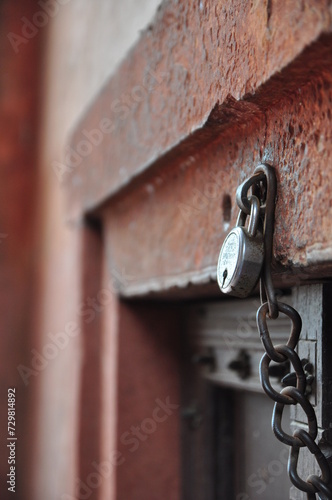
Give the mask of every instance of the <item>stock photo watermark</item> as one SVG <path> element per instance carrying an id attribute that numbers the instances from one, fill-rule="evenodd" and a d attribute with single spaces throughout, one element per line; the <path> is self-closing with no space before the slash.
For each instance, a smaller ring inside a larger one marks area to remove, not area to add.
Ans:
<path id="1" fill-rule="evenodd" d="M 7 462 L 9 467 L 8 468 L 7 478 L 8 490 L 12 493 L 16 493 L 16 446 L 17 442 L 16 429 L 16 388 L 12 387 L 13 388 L 8 388 L 7 395 L 7 434 L 8 432 L 7 441 L 8 457 Z"/>
<path id="2" fill-rule="evenodd" d="M 115 132 L 121 123 L 125 121 L 129 118 L 131 112 L 141 103 L 146 100 L 149 94 L 155 91 L 156 87 L 161 84 L 165 73 L 159 73 L 148 67 L 146 70 L 141 84 L 136 85 L 127 93 L 122 95 L 118 98 L 113 100 L 109 107 L 110 117 L 106 116 L 100 119 L 97 126 L 92 129 L 82 129 L 81 134 L 82 138 L 77 143 L 75 147 L 68 146 L 66 147 L 63 161 L 52 161 L 52 168 L 59 181 L 62 182 L 65 176 L 79 167 L 84 159 L 92 153 L 94 149 L 100 146 L 103 142 L 105 137 Z"/>
<path id="3" fill-rule="evenodd" d="M 17 369 L 26 387 L 32 376 L 36 376 L 47 368 L 50 362 L 58 356 L 59 352 L 65 349 L 69 343 L 71 339 L 81 334 L 80 321 L 68 321 L 61 331 L 55 333 L 49 332 L 47 335 L 49 342 L 44 344 L 40 351 L 34 348 L 30 351 L 32 356 L 29 366 L 22 364 L 17 365 Z M 83 322 L 86 324 L 93 322 L 97 315 L 101 313 L 111 302 L 114 295 L 118 291 L 120 287 L 127 284 L 135 278 L 128 275 L 123 271 L 112 269 L 112 278 L 109 282 L 108 288 L 103 288 L 99 290 L 95 297 L 87 297 L 84 301 L 79 304 L 77 312 L 79 316 L 83 318 Z"/>
<path id="4" fill-rule="evenodd" d="M 140 425 L 133 425 L 119 437 L 121 442 L 126 448 L 129 453 L 135 453 L 139 448 L 141 443 L 149 439 L 149 437 L 157 431 L 158 427 L 170 417 L 180 408 L 179 404 L 172 403 L 169 396 L 162 400 L 158 398 L 155 401 L 155 406 L 151 412 L 151 416 L 146 418 L 141 421 Z M 77 477 L 75 487 L 75 496 L 65 493 L 61 495 L 61 500 L 88 500 L 92 494 L 94 490 L 100 487 L 105 479 L 109 478 L 116 467 L 123 465 L 126 461 L 125 454 L 117 450 L 113 450 L 109 455 L 108 459 L 99 463 L 95 461 L 91 462 L 91 465 L 95 471 L 90 473 L 84 480 Z"/>
<path id="5" fill-rule="evenodd" d="M 258 469 L 247 478 L 247 485 L 250 489 L 250 494 L 242 492 L 236 495 L 236 500 L 255 500 L 259 496 L 263 494 L 268 489 L 269 485 L 275 482 L 280 476 L 284 474 L 288 461 L 288 450 L 284 447 L 279 454 L 279 458 L 271 461 Z"/>
<path id="6" fill-rule="evenodd" d="M 38 34 L 39 30 L 47 25 L 50 19 L 55 17 L 59 13 L 60 7 L 70 2 L 70 0 L 39 0 L 37 3 L 40 9 L 36 11 L 30 20 L 24 16 L 20 19 L 21 23 L 21 29 L 20 33 L 8 32 L 7 37 L 15 53 L 18 54 L 21 44 L 25 45 Z"/>

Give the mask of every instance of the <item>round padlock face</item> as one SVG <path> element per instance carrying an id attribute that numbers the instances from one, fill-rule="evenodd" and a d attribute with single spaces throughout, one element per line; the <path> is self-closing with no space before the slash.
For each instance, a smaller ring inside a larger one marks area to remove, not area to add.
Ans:
<path id="1" fill-rule="evenodd" d="M 224 291 L 228 288 L 231 282 L 236 270 L 240 253 L 240 248 L 239 235 L 234 230 L 229 233 L 224 242 L 220 252 L 217 269 L 217 278 L 220 289 Z"/>
<path id="2" fill-rule="evenodd" d="M 228 235 L 225 240 L 220 252 L 217 269 L 217 278 L 220 289 L 224 293 L 239 297 L 246 297 L 250 294 L 257 282 L 260 275 L 264 257 L 264 247 L 262 234 L 258 231 L 255 237 L 252 237 L 244 227 L 236 226 Z"/>

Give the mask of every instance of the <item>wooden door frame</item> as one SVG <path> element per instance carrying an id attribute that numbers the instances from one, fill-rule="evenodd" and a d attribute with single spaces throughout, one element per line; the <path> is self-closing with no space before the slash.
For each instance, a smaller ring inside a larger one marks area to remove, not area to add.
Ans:
<path id="1" fill-rule="evenodd" d="M 120 273 L 125 279 L 116 282 L 114 298 L 100 332 L 110 350 L 110 338 L 116 341 L 115 363 L 121 361 L 117 379 L 112 379 L 112 393 L 119 395 L 126 372 L 123 366 L 132 361 L 125 340 L 128 330 L 139 332 L 142 353 L 152 338 L 154 311 L 121 301 L 123 297 L 172 298 L 214 296 L 218 294 L 215 282 L 218 251 L 230 225 L 235 223 L 237 210 L 225 213 L 226 200 L 233 200 L 236 186 L 262 160 L 275 166 L 278 179 L 274 255 L 274 278 L 282 286 L 313 282 L 332 275 L 330 244 L 331 229 L 327 212 L 330 196 L 326 166 L 332 156 L 332 143 L 329 134 L 332 76 L 330 11 L 325 2 L 309 2 L 304 10 L 297 6 L 269 9 L 270 3 L 232 2 L 228 5 L 170 0 L 162 4 L 155 18 L 114 75 L 96 97 L 76 128 L 57 172 L 65 187 L 69 220 L 83 221 L 92 216 L 98 219 L 103 231 L 103 280 L 110 274 Z M 136 486 L 117 473 L 117 496 L 134 488 L 146 488 L 145 461 L 138 459 L 131 472 L 136 477 Z M 165 448 L 165 463 L 171 472 L 155 480 L 156 495 L 160 494 L 172 475 L 175 499 L 180 493 L 175 477 L 180 463 L 172 463 L 175 454 Z M 117 410 L 118 434 L 128 411 L 127 401 L 116 399 L 116 407 L 109 408 L 108 417 Z M 162 321 L 161 330 L 166 337 L 169 328 L 180 329 L 176 314 L 170 317 L 157 306 Z M 161 383 L 175 359 L 173 355 L 150 372 Z M 87 273 L 95 254 L 93 242 L 85 241 L 88 247 L 83 276 Z M 178 392 L 176 380 L 171 376 L 167 388 L 175 396 Z M 109 435 L 108 422 L 104 418 L 98 436 Z M 100 401 L 107 401 L 109 386 L 105 378 Z M 145 416 L 151 407 L 154 391 L 146 398 Z M 80 417 L 82 421 L 88 404 L 82 403 Z M 135 368 L 144 376 L 143 360 Z M 178 428 L 174 423 L 171 439 L 178 435 Z M 88 473 L 81 460 L 82 474 Z M 92 418 L 102 409 L 101 402 Z"/>

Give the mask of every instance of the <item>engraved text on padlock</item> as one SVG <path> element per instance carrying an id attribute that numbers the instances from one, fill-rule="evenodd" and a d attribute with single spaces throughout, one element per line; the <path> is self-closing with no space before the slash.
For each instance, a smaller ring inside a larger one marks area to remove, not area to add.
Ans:
<path id="1" fill-rule="evenodd" d="M 247 297 L 253 290 L 260 276 L 261 271 L 264 258 L 264 250 L 263 235 L 259 226 L 260 219 L 259 214 L 259 202 L 256 196 L 251 196 L 249 199 L 251 206 L 251 210 L 248 229 L 244 227 L 246 216 L 242 211 L 240 212 L 237 225 L 227 236 L 221 249 L 218 262 L 217 275 L 218 284 L 222 292 L 228 294 L 239 297 Z"/>

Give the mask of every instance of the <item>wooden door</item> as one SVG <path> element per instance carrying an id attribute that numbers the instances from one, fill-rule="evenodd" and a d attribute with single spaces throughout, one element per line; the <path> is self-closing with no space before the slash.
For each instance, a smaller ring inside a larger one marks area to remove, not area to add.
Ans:
<path id="1" fill-rule="evenodd" d="M 102 309 L 98 326 L 82 321 L 84 344 L 80 415 L 79 476 L 92 479 L 97 464 L 112 464 L 105 483 L 99 488 L 90 486 L 90 498 L 109 498 L 108 480 L 115 477 L 117 499 L 177 499 L 185 496 L 185 481 L 181 480 L 180 435 L 182 351 L 183 301 L 220 297 L 215 281 L 217 256 L 223 239 L 236 220 L 235 191 L 238 184 L 263 160 L 275 166 L 278 180 L 274 249 L 274 280 L 281 288 L 322 281 L 331 276 L 331 227 L 330 220 L 332 61 L 329 9 L 324 2 L 310 2 L 305 5 L 273 5 L 269 2 L 226 2 L 167 1 L 162 4 L 154 21 L 108 83 L 98 94 L 74 132 L 66 162 L 58 167 L 66 192 L 68 218 L 82 222 L 83 278 L 83 296 L 96 297 L 92 310 Z M 330 397 L 328 367 L 317 364 L 323 399 L 321 429 L 326 430 Z M 315 339 L 308 333 L 302 348 L 312 354 L 325 334 L 323 327 L 315 331 Z M 108 439 L 110 422 L 116 420 L 117 447 L 112 457 Z M 230 491 L 231 484 L 215 487 L 211 475 L 205 482 L 206 491 Z M 314 313 L 322 318 L 325 296 L 320 284 L 319 307 Z M 252 417 L 249 402 L 234 396 L 234 412 L 240 404 L 248 406 L 248 418 Z M 109 393 L 117 396 L 116 418 L 108 404 Z M 208 425 L 206 439 L 199 443 L 203 456 L 205 443 L 214 441 Z M 215 403 L 210 394 L 206 407 L 208 413 Z M 227 446 L 222 461 L 233 451 Z M 321 343 L 316 353 L 324 351 Z"/>

